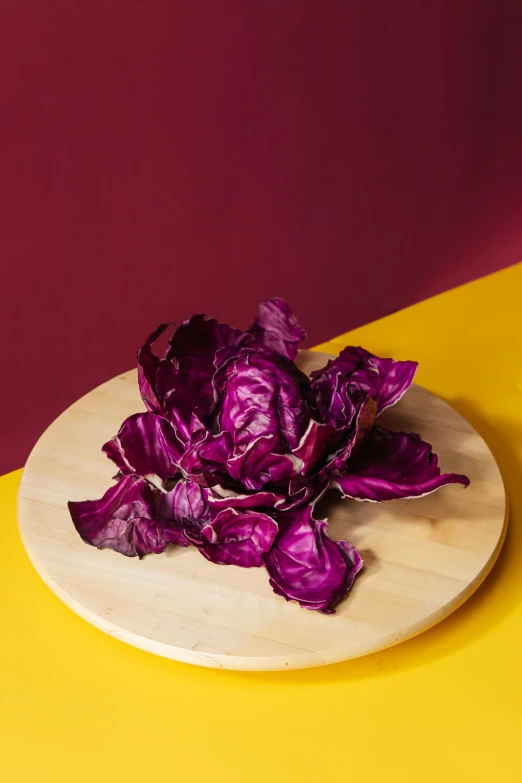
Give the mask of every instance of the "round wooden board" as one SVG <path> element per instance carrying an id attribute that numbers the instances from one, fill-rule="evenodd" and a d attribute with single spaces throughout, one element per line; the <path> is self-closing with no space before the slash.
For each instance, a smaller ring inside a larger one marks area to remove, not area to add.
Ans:
<path id="1" fill-rule="evenodd" d="M 414 385 L 396 407 L 382 415 L 381 422 L 392 428 L 418 432 L 435 447 L 443 471 L 467 474 L 472 480 L 468 490 L 452 485 L 424 498 L 379 504 L 337 500 L 328 510 L 330 536 L 349 539 L 363 555 L 365 566 L 349 596 L 338 605 L 336 615 L 321 615 L 288 602 L 272 593 L 265 570 L 213 565 L 192 548 L 169 547 L 165 553 L 138 560 L 87 545 L 77 535 L 67 511 L 67 501 L 99 498 L 109 486 L 115 469 L 99 449 L 128 415 L 143 409 L 134 370 L 100 386 L 71 406 L 46 431 L 33 450 L 25 468 L 19 494 L 19 523 L 24 545 L 38 573 L 58 597 L 83 618 L 110 635 L 135 646 L 172 659 L 206 666 L 248 670 L 271 670 L 309 667 L 336 662 L 381 650 L 421 632 L 444 618 L 474 592 L 491 568 L 502 546 L 507 524 L 506 499 L 502 478 L 488 446 L 473 428 L 445 402 L 420 387 Z M 322 366 L 329 356 L 302 351 L 298 361 L 305 373 Z"/>

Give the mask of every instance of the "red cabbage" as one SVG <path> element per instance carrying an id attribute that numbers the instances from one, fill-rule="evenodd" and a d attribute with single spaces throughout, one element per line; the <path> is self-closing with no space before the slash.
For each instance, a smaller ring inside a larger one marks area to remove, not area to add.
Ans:
<path id="1" fill-rule="evenodd" d="M 346 416 L 344 410 L 345 400 L 353 400 L 354 392 L 361 391 L 375 400 L 378 413 L 397 403 L 412 383 L 417 366 L 416 361 L 397 362 L 392 359 L 377 357 L 360 347 L 346 347 L 336 359 L 329 361 L 325 368 L 312 373 L 312 386 L 319 397 L 318 401 L 323 411 L 328 407 L 329 416 L 342 421 Z"/>
<path id="2" fill-rule="evenodd" d="M 190 481 L 180 480 L 170 492 L 158 492 L 155 499 L 155 508 L 156 516 L 163 522 L 165 540 L 169 543 L 178 543 L 184 546 L 189 544 L 188 535 L 196 536 L 208 521 L 214 516 L 206 501 L 205 490 L 195 483 Z"/>
<path id="3" fill-rule="evenodd" d="M 466 476 L 454 474 L 441 474 L 437 457 L 432 451 L 431 445 L 422 441 L 419 435 L 411 433 L 393 432 L 383 427 L 374 426 L 361 447 L 347 463 L 344 471 L 335 477 L 331 485 L 340 488 L 344 496 L 360 500 L 383 501 L 404 498 L 419 497 L 430 493 L 447 484 L 458 483 L 465 487 L 469 485 L 469 480 Z"/>
<path id="4" fill-rule="evenodd" d="M 258 567 L 262 565 L 262 555 L 270 551 L 278 529 L 277 524 L 274 519 L 266 514 L 249 510 L 241 511 L 231 508 L 226 508 L 221 511 L 201 529 L 199 535 L 191 535 L 190 531 L 185 534 L 207 559 L 217 564 L 230 565 L 237 565 L 243 567 Z"/>
<path id="5" fill-rule="evenodd" d="M 241 351 L 228 365 L 219 385 L 218 393 L 221 400 L 219 419 L 219 428 L 233 434 L 235 448 L 240 452 L 244 451 L 256 438 L 270 436 L 276 438 L 276 448 L 286 451 L 296 447 L 308 425 L 311 414 L 305 395 L 309 386 L 309 379 L 298 370 L 293 362 L 271 351 L 255 351 L 249 349 Z"/>
<path id="6" fill-rule="evenodd" d="M 270 578 L 270 583 L 275 593 L 282 596 L 287 600 L 295 600 L 304 608 L 319 610 L 324 613 L 332 613 L 334 606 L 346 596 L 358 572 L 362 567 L 362 560 L 353 546 L 345 541 L 334 542 L 327 536 L 327 521 L 313 519 L 312 506 L 305 506 L 295 510 L 276 514 L 280 530 L 270 552 L 264 556 L 264 564 Z"/>
<path id="7" fill-rule="evenodd" d="M 296 358 L 299 344 L 306 336 L 304 329 L 298 324 L 295 316 L 285 300 L 278 298 L 272 298 L 260 303 L 259 313 L 248 332 L 254 339 L 256 347 L 269 349 L 292 360 Z"/>
<path id="8" fill-rule="evenodd" d="M 178 465 L 183 453 L 183 448 L 171 423 L 158 415 L 149 413 L 135 414 L 124 421 L 117 435 L 103 445 L 102 449 L 117 466 L 122 474 L 133 474 L 144 477 L 154 485 L 160 487 L 179 472 Z"/>
<path id="9" fill-rule="evenodd" d="M 143 556 L 150 553 L 160 553 L 165 549 L 166 543 L 163 533 L 163 524 L 155 516 L 154 490 L 148 482 L 131 476 L 124 476 L 117 484 L 108 489 L 102 499 L 95 501 L 69 502 L 68 507 L 75 526 L 83 540 L 101 549 L 108 548 L 127 556 Z"/>
<path id="10" fill-rule="evenodd" d="M 193 316 L 174 330 L 163 357 L 154 354 L 154 344 L 172 325 L 164 323 L 151 333 L 138 353 L 138 385 L 148 412 L 130 416 L 103 449 L 118 468 L 118 481 L 100 500 L 69 503 L 72 519 L 82 539 L 95 546 L 110 548 L 129 556 L 159 553 L 169 544 L 196 547 L 204 557 L 218 564 L 266 568 L 274 592 L 307 608 L 328 613 L 347 594 L 363 561 L 349 542 L 334 542 L 327 535 L 327 522 L 313 518 L 313 507 L 328 488 L 339 488 L 344 497 L 373 501 L 420 496 L 451 483 L 469 484 L 465 476 L 441 473 L 430 446 L 417 435 L 391 431 L 373 424 L 378 413 L 398 401 L 412 382 L 417 363 L 382 359 L 361 348 L 349 347 L 308 379 L 292 361 L 305 334 L 285 301 L 275 298 L 262 303 L 253 325 L 245 332 L 201 315 Z"/>

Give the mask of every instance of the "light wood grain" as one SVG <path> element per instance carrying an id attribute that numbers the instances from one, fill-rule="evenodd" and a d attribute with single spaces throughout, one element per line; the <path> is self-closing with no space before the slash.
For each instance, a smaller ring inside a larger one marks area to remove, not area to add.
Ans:
<path id="1" fill-rule="evenodd" d="M 129 559 L 108 550 L 100 551 L 82 542 L 72 524 L 66 506 L 67 501 L 100 497 L 109 485 L 115 469 L 99 449 L 117 430 L 123 418 L 144 408 L 138 392 L 135 370 L 115 378 L 87 394 L 57 418 L 37 443 L 24 470 L 19 496 L 19 524 L 24 545 L 38 573 L 55 594 L 84 619 L 117 639 L 171 659 L 212 667 L 249 670 L 271 670 L 322 665 L 374 652 L 413 636 L 440 621 L 472 594 L 490 570 L 502 546 L 507 524 L 506 499 L 501 475 L 489 448 L 475 430 L 445 402 L 415 385 L 396 407 L 384 414 L 381 421 L 392 428 L 419 432 L 435 446 L 443 471 L 465 473 L 473 480 L 467 491 L 453 485 L 421 499 L 377 504 L 325 499 L 321 504 L 330 521 L 329 532 L 333 539 L 346 538 L 359 548 L 366 564 L 350 595 L 338 606 L 336 615 L 327 616 L 308 611 L 273 594 L 264 570 L 213 565 L 192 549 L 170 548 L 163 554 Z M 300 352 L 299 363 L 306 373 L 323 365 L 327 357 L 320 353 Z"/>

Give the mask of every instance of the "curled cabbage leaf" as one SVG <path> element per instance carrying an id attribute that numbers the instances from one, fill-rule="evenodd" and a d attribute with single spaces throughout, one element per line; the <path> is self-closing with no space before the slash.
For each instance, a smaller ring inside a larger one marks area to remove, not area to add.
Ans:
<path id="1" fill-rule="evenodd" d="M 354 547 L 347 541 L 335 542 L 328 537 L 326 520 L 314 520 L 311 506 L 305 506 L 295 510 L 277 513 L 279 532 L 269 553 L 264 556 L 264 564 L 270 578 L 270 583 L 275 593 L 282 596 L 287 600 L 297 601 L 301 607 L 320 611 L 324 613 L 332 613 L 335 605 L 346 596 L 363 564 L 360 556 Z"/>

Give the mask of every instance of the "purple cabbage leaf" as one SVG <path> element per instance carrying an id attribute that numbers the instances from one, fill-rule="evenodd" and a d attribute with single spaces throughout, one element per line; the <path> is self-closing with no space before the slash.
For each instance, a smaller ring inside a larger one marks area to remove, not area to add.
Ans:
<path id="1" fill-rule="evenodd" d="M 333 479 L 331 486 L 339 488 L 345 497 L 376 502 L 405 498 L 414 498 L 429 494 L 445 485 L 458 483 L 465 487 L 469 486 L 469 480 L 466 476 L 455 474 L 441 474 L 437 457 L 432 451 L 431 445 L 422 441 L 419 435 L 413 433 L 393 432 L 383 427 L 374 426 L 371 430 L 363 445 L 347 463 L 345 470 Z"/>
<path id="2" fill-rule="evenodd" d="M 82 539 L 88 543 L 101 549 L 107 548 L 130 557 L 163 552 L 167 543 L 163 534 L 163 523 L 155 517 L 155 492 L 149 483 L 132 475 L 122 477 L 118 483 L 108 489 L 100 500 L 91 501 L 69 502 L 68 506 L 74 524 Z"/>
<path id="3" fill-rule="evenodd" d="M 310 505 L 291 511 L 278 513 L 276 517 L 279 525 L 279 532 L 269 553 L 264 556 L 264 564 L 269 576 L 271 585 L 275 593 L 289 600 L 297 601 L 301 607 L 320 611 L 324 613 L 332 613 L 335 605 L 348 594 L 357 573 L 363 566 L 362 560 L 355 548 L 346 541 L 333 542 L 326 533 L 327 523 L 323 520 L 315 520 L 312 513 L 313 509 Z"/>
<path id="4" fill-rule="evenodd" d="M 276 521 L 266 514 L 249 510 L 237 510 L 233 508 L 226 508 L 221 511 L 201 529 L 199 535 L 192 535 L 187 531 L 187 536 L 206 558 L 216 564 L 233 565 L 244 567 L 258 567 L 262 565 L 262 555 L 270 551 L 278 529 Z"/>
<path id="5" fill-rule="evenodd" d="M 379 358 L 360 347 L 347 347 L 335 358 L 329 361 L 324 369 L 312 372 L 312 388 L 316 394 L 322 421 L 329 420 L 333 423 L 340 424 L 349 418 L 350 406 L 356 392 L 362 392 L 375 400 L 377 414 L 397 403 L 410 386 L 417 368 L 417 363 L 409 361 L 397 361 L 387 358 Z"/>
<path id="6" fill-rule="evenodd" d="M 155 486 L 161 489 L 167 481 L 178 474 L 178 464 L 183 452 L 183 448 L 171 423 L 158 415 L 147 412 L 140 414 L 134 414 L 124 421 L 117 435 L 103 445 L 102 450 L 116 465 L 123 475 L 135 475 L 146 479 Z"/>
<path id="7" fill-rule="evenodd" d="M 295 316 L 285 300 L 278 298 L 272 298 L 260 303 L 258 315 L 248 332 L 254 339 L 255 346 L 273 351 L 292 360 L 296 358 L 299 344 L 306 336 L 304 329 L 298 324 Z"/>

